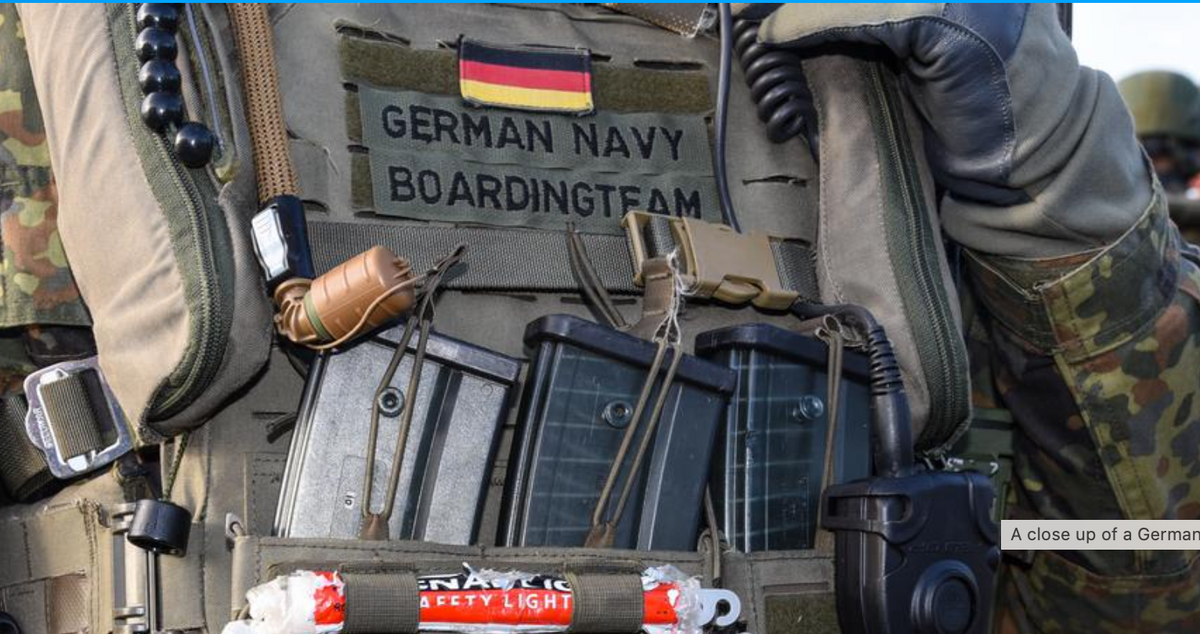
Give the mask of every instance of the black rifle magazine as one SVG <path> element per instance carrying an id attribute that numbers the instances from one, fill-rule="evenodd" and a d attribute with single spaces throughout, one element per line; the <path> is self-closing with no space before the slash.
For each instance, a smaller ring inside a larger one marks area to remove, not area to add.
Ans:
<path id="1" fill-rule="evenodd" d="M 389 538 L 420 540 L 451 544 L 475 544 L 493 463 L 512 392 L 520 370 L 520 361 L 483 348 L 435 333 L 430 335 L 389 529 Z M 333 354 L 321 354 L 311 367 L 292 441 L 276 519 L 277 536 L 357 539 L 362 518 L 362 497 L 372 404 L 378 387 L 404 328 L 401 324 Z M 382 402 L 371 507 L 376 513 L 382 508 L 395 452 L 402 411 L 418 336 L 414 336 Z"/>
<path id="2" fill-rule="evenodd" d="M 738 383 L 717 440 L 710 483 L 719 522 L 730 545 L 743 551 L 812 549 L 817 528 L 829 417 L 827 347 L 822 341 L 761 322 L 708 331 L 696 336 L 696 354 L 734 370 Z M 844 352 L 834 450 L 834 483 L 869 477 L 871 470 L 869 374 L 866 358 L 855 351 Z"/>
<path id="3" fill-rule="evenodd" d="M 656 353 L 657 344 L 576 317 L 554 314 L 529 323 L 524 340 L 534 353 L 524 389 L 502 513 L 500 543 L 509 546 L 583 546 L 594 511 Z M 647 550 L 694 550 L 698 539 L 711 455 L 717 429 L 735 382 L 732 371 L 685 354 L 671 383 L 652 443 L 636 476 L 627 505 L 616 526 L 614 547 Z M 668 353 L 607 505 L 605 520 L 609 522 L 649 420 L 649 414 L 672 356 Z"/>

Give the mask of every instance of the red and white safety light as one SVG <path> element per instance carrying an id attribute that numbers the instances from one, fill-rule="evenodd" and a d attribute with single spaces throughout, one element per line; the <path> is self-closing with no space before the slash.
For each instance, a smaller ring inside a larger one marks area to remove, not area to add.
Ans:
<path id="1" fill-rule="evenodd" d="M 561 576 L 513 572 L 477 571 L 468 567 L 461 573 L 418 577 L 420 630 L 479 634 L 551 634 L 566 631 L 572 620 L 574 601 L 569 582 Z M 342 631 L 347 609 L 344 585 L 337 573 L 300 571 L 259 586 L 247 593 L 251 619 L 228 624 L 222 634 L 333 634 Z M 672 567 L 648 568 L 643 574 L 643 629 L 653 634 L 698 634 L 711 623 L 723 627 L 734 624 L 740 614 L 740 600 L 731 591 L 702 589 L 697 578 L 689 578 Z"/>

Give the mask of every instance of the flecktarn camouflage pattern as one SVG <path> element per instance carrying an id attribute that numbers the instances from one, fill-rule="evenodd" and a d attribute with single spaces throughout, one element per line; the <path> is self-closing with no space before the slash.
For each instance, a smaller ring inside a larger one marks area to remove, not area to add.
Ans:
<path id="1" fill-rule="evenodd" d="M 3 242 L 3 282 L 0 286 L 0 328 L 31 324 L 90 325 L 71 275 L 56 224 L 57 196 L 41 116 L 25 51 L 23 35 L 14 5 L 4 3 L 0 8 L 0 238 Z"/>
<path id="2" fill-rule="evenodd" d="M 90 326 L 90 320 L 70 271 L 56 224 L 57 196 L 39 107 L 26 54 L 22 29 L 13 3 L 0 4 L 0 242 L 3 246 L 3 258 L 0 264 L 0 328 L 23 328 L 0 337 L 0 392 L 19 389 L 21 378 L 35 367 L 29 355 L 50 357 L 77 356 L 78 347 L 66 343 L 85 338 L 85 349 L 90 347 L 90 336 L 61 326 Z"/>
<path id="3" fill-rule="evenodd" d="M 1011 517 L 1057 519 L 1200 519 L 1200 320 L 1200 254 L 1182 242 L 1159 194 L 1141 220 L 1119 241 L 1105 250 L 1051 260 L 1019 261 L 972 256 L 973 291 L 990 316 L 992 382 L 999 399 L 1012 411 L 1017 428 Z M 1006 565 L 996 630 L 1002 634 L 1125 634 L 1143 632 L 1174 634 L 1200 632 L 1200 561 L 1195 551 L 1108 551 L 1104 552 L 1040 552 Z"/>

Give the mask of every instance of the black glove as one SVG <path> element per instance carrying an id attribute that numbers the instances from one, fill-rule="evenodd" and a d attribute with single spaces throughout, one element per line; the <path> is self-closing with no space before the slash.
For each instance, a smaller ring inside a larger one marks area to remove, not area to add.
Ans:
<path id="1" fill-rule="evenodd" d="M 1028 256 L 1057 255 L 1102 246 L 1123 234 L 1150 201 L 1151 182 L 1135 140 L 1131 120 L 1110 78 L 1080 65 L 1068 38 L 1059 26 L 1054 4 L 786 4 L 776 9 L 763 22 L 758 36 L 767 43 L 797 47 L 803 52 L 825 52 L 829 44 L 875 45 L 886 48 L 900 62 L 903 89 L 922 117 L 926 128 L 926 154 L 938 182 L 952 195 L 941 206 L 947 232 L 971 247 L 995 253 Z M 1029 238 L 1019 244 L 1011 239 L 996 241 L 996 230 Z M 1007 208 L 1009 213 L 995 213 L 997 207 Z"/>

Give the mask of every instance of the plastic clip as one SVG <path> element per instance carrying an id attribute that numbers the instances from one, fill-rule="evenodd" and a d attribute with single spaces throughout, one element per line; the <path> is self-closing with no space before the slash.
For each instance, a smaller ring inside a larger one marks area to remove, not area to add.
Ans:
<path id="1" fill-rule="evenodd" d="M 695 296 L 714 299 L 731 304 L 751 303 L 760 308 L 771 310 L 787 310 L 800 295 L 795 291 L 787 290 L 782 283 L 769 236 L 757 232 L 739 233 L 725 225 L 684 218 L 669 218 L 645 212 L 634 211 L 626 214 L 622 221 L 630 247 L 636 284 L 642 285 L 641 273 L 643 261 L 653 256 L 647 252 L 644 233 L 652 221 L 666 221 L 679 252 L 682 279 Z"/>
<path id="2" fill-rule="evenodd" d="M 268 287 L 272 291 L 285 280 L 297 277 L 311 279 L 315 277 L 315 273 L 308 239 L 302 202 L 294 196 L 284 195 L 270 199 L 261 211 L 254 216 L 251 221 L 253 246 Z"/>

